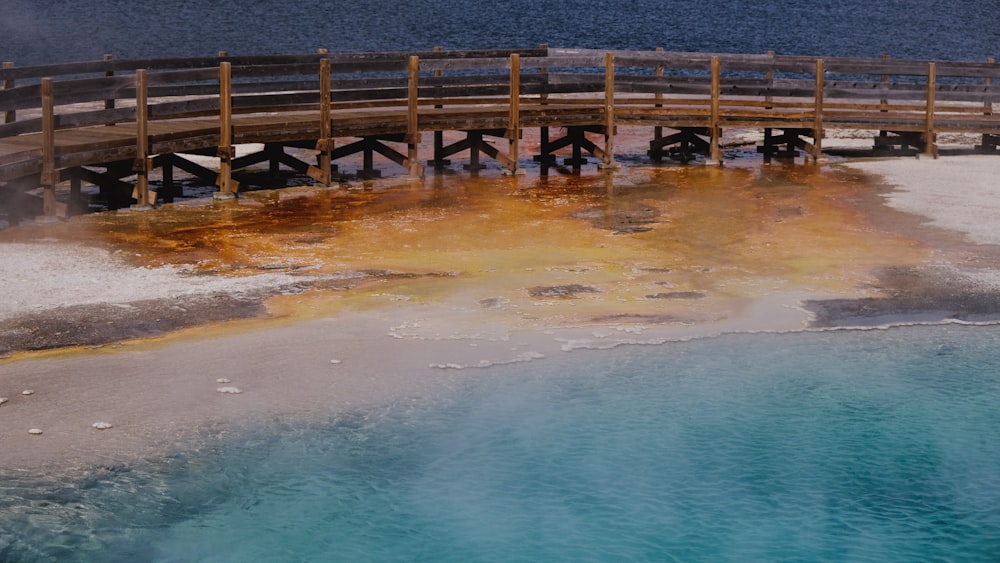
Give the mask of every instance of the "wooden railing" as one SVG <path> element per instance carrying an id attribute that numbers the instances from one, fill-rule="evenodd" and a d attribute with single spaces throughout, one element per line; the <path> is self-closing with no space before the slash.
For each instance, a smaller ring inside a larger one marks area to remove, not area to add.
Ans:
<path id="1" fill-rule="evenodd" d="M 721 161 L 720 134 L 726 128 L 764 128 L 771 142 L 798 146 L 819 158 L 825 129 L 873 129 L 933 155 L 939 131 L 983 134 L 984 146 L 995 148 L 1000 122 L 992 107 L 1000 97 L 1000 67 L 994 63 L 755 55 L 538 48 L 519 50 L 435 51 L 412 53 L 325 53 L 294 55 L 173 59 L 118 59 L 28 67 L 5 63 L 0 71 L 0 182 L 23 187 L 32 183 L 51 189 L 76 168 L 127 161 L 138 178 L 138 204 L 149 203 L 145 180 L 158 155 L 207 150 L 222 160 L 218 180 L 221 195 L 238 190 L 230 175 L 236 160 L 233 145 L 252 141 L 315 148 L 320 156 L 306 171 L 320 182 L 330 182 L 332 161 L 348 152 L 335 146 L 335 138 L 370 138 L 407 143 L 406 155 L 367 141 L 366 150 L 375 149 L 404 165 L 411 175 L 423 173 L 416 154 L 422 131 L 478 131 L 477 140 L 458 147 L 435 146 L 435 162 L 467 145 L 481 149 L 516 173 L 521 130 L 528 127 L 565 127 L 604 134 L 603 148 L 585 140 L 580 132 L 569 144 L 589 150 L 605 165 L 613 165 L 615 125 L 648 125 L 656 130 L 651 152 L 674 142 L 694 142 L 715 161 Z M 507 140 L 508 146 L 499 148 L 479 140 L 484 132 Z M 678 134 L 662 138 L 661 128 L 677 129 Z M 783 131 L 783 137 L 770 138 L 772 128 Z"/>

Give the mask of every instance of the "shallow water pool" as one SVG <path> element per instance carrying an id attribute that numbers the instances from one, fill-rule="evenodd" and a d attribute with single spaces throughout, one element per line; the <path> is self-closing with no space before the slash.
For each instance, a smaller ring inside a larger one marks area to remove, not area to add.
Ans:
<path id="1" fill-rule="evenodd" d="M 1000 328 L 951 326 L 870 331 L 740 335 L 665 345 L 576 352 L 538 362 L 490 368 L 488 375 L 430 406 L 395 406 L 308 425 L 275 422 L 144 467 L 108 467 L 75 484 L 6 475 L 0 490 L 0 559 L 11 561 L 619 561 L 988 561 L 1000 552 Z"/>

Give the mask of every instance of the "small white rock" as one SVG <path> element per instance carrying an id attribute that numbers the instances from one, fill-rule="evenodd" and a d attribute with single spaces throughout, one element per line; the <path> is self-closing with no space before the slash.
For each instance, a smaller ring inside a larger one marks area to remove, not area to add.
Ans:
<path id="1" fill-rule="evenodd" d="M 0 397 L 0 405 L 2 405 L 7 402 L 8 402 L 9 399 L 5 397 Z"/>
<path id="2" fill-rule="evenodd" d="M 231 380 L 227 378 L 218 378 L 216 381 L 216 383 L 221 384 L 227 384 L 231 382 Z"/>
<path id="3" fill-rule="evenodd" d="M 237 387 L 228 386 L 226 387 L 221 387 L 217 388 L 217 392 L 227 394 L 239 394 L 243 392 Z"/>
<path id="4" fill-rule="evenodd" d="M 40 429 L 36 428 L 33 428 L 28 430 L 29 435 L 40 435 L 44 432 Z"/>
<path id="5" fill-rule="evenodd" d="M 340 364 L 341 362 L 341 360 L 337 359 L 331 359 L 330 362 L 332 364 Z"/>
<path id="6" fill-rule="evenodd" d="M 23 392 L 22 390 L 22 395 L 29 396 L 27 395 L 32 395 L 34 394 L 34 390 L 24 390 Z"/>
<path id="7" fill-rule="evenodd" d="M 111 423 L 105 422 L 96 422 L 92 424 L 92 427 L 99 430 L 104 430 L 109 429 L 113 427 Z"/>

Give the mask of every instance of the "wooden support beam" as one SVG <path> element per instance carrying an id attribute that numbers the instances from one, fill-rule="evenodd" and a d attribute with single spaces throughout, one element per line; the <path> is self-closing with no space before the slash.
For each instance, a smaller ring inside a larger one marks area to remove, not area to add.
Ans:
<path id="1" fill-rule="evenodd" d="M 796 149 L 807 149 L 812 155 L 816 150 L 813 144 L 804 141 L 803 136 L 815 135 L 814 130 L 796 128 L 780 129 L 781 134 L 774 134 L 774 128 L 768 128 L 765 132 L 765 138 L 762 146 L 757 147 L 757 152 L 765 155 L 766 160 L 773 157 L 782 158 L 793 158 L 799 155 Z"/>
<path id="2" fill-rule="evenodd" d="M 280 173 L 280 165 L 282 161 L 282 157 L 285 155 L 284 148 L 280 143 L 265 143 L 263 152 L 266 156 L 268 163 L 268 176 L 273 179 L 278 177 Z M 234 158 L 232 162 L 232 169 L 235 171 L 241 168 L 235 164 L 240 160 Z"/>
<path id="3" fill-rule="evenodd" d="M 484 153 L 495 160 L 510 171 L 515 163 L 511 156 L 503 153 L 484 139 L 486 136 L 502 138 L 508 138 L 508 129 L 491 129 L 487 130 L 472 130 L 462 131 L 466 137 L 449 145 L 441 147 L 438 156 L 445 158 L 459 153 L 468 150 L 470 162 L 463 167 L 467 170 L 480 170 L 486 167 L 480 162 L 480 153 Z"/>
<path id="4" fill-rule="evenodd" d="M 664 137 L 661 130 L 659 139 L 654 138 L 650 143 L 649 155 L 656 161 L 666 154 L 683 163 L 689 162 L 694 159 L 693 153 L 697 152 L 706 154 L 710 154 L 710 143 L 702 137 L 709 134 L 707 128 L 687 127 L 677 128 L 677 132 Z M 678 145 L 668 150 L 664 150 L 673 145 Z"/>
<path id="5" fill-rule="evenodd" d="M 879 130 L 879 136 L 875 138 L 874 149 L 878 154 L 902 154 L 913 155 L 918 154 L 926 149 L 923 132 Z"/>
<path id="6" fill-rule="evenodd" d="M 440 153 L 442 157 L 450 156 L 458 153 L 462 151 L 470 149 L 473 143 L 473 132 L 467 132 L 465 138 L 446 146 L 441 147 Z"/>
<path id="7" fill-rule="evenodd" d="M 938 151 L 936 140 L 935 121 L 936 71 L 936 64 L 929 61 L 927 71 L 926 117 L 924 136 L 924 154 L 937 159 Z"/>
<path id="8" fill-rule="evenodd" d="M 711 71 L 710 130 L 710 139 L 711 149 L 708 164 L 714 164 L 721 165 L 723 161 L 721 146 L 721 119 L 720 115 L 721 91 L 721 63 L 719 55 L 713 55 L 711 59 Z"/>
<path id="9" fill-rule="evenodd" d="M 547 126 L 541 126 L 539 132 L 540 136 L 539 141 L 539 154 L 535 155 L 532 157 L 534 161 L 542 163 L 544 165 L 552 164 L 556 161 L 556 157 L 554 153 L 555 149 L 551 148 L 550 137 L 550 128 Z"/>
<path id="10" fill-rule="evenodd" d="M 86 205 L 82 197 L 82 183 L 78 167 L 68 171 L 70 184 L 70 193 L 67 208 L 67 216 L 78 213 L 85 209 Z"/>
<path id="11" fill-rule="evenodd" d="M 586 133 L 598 133 L 603 134 L 606 126 L 600 125 L 591 126 L 572 126 L 566 127 L 566 134 L 561 138 L 550 141 L 547 128 L 542 128 L 541 154 L 534 157 L 535 160 L 547 165 L 553 163 L 556 159 L 555 152 L 566 147 L 572 148 L 573 152 L 571 157 L 564 159 L 563 164 L 577 168 L 588 162 L 582 154 L 583 149 L 595 157 L 604 159 L 604 150 L 599 147 L 592 141 L 586 137 Z"/>
<path id="12" fill-rule="evenodd" d="M 110 167 L 103 173 L 87 168 L 78 168 L 73 173 L 80 179 L 100 188 L 100 192 L 107 200 L 110 208 L 115 209 L 131 205 L 131 196 L 134 191 L 134 186 L 121 180 L 118 172 Z"/>
<path id="13" fill-rule="evenodd" d="M 217 183 L 219 190 L 214 196 L 218 199 L 230 199 L 236 196 L 238 185 L 232 177 L 232 161 L 235 156 L 235 148 L 233 144 L 232 107 L 231 62 L 224 61 L 219 64 L 219 74 L 220 96 L 219 105 L 220 127 L 220 140 L 217 155 L 220 160 L 220 165 Z M 225 56 L 221 52 L 220 57 Z"/>
<path id="14" fill-rule="evenodd" d="M 157 194 L 162 201 L 166 203 L 172 203 L 175 197 L 183 195 L 181 187 L 174 184 L 174 163 L 172 159 L 160 159 L 164 156 L 175 156 L 171 154 L 169 155 L 161 155 L 158 157 L 154 157 L 154 167 L 159 164 L 161 171 L 161 184 Z"/>
<path id="15" fill-rule="evenodd" d="M 378 153 L 399 165 L 405 167 L 407 163 L 407 156 L 397 151 L 384 142 L 391 142 L 406 143 L 406 135 L 367 136 L 362 138 L 357 141 L 337 147 L 331 151 L 332 161 L 361 152 L 363 161 L 362 168 L 357 175 L 364 179 L 376 178 L 380 176 L 380 171 L 374 168 L 374 154 Z"/>
<path id="16" fill-rule="evenodd" d="M 286 148 L 279 143 L 274 143 L 270 146 L 276 147 L 276 159 L 279 163 L 284 165 L 299 173 L 307 174 L 310 167 L 308 163 L 290 154 L 283 149 Z"/>
<path id="17" fill-rule="evenodd" d="M 230 160 L 230 169 L 235 172 L 265 161 L 269 163 L 268 175 L 272 178 L 276 178 L 280 173 L 280 165 L 284 164 L 296 171 L 308 175 L 312 167 L 307 163 L 285 152 L 285 144 L 278 142 L 274 143 L 265 143 L 263 150 L 236 158 Z"/>
<path id="18" fill-rule="evenodd" d="M 143 69 L 137 69 L 135 75 L 136 131 L 136 155 L 133 166 L 133 170 L 137 176 L 134 198 L 136 208 L 141 209 L 150 207 L 153 203 L 150 199 L 148 180 L 148 175 L 151 164 L 148 157 L 149 145 L 148 124 L 147 71 Z"/>
<path id="19" fill-rule="evenodd" d="M 469 152 L 469 163 L 464 166 L 465 170 L 474 171 L 484 169 L 486 166 L 480 163 L 480 152 L 482 147 L 485 143 L 482 131 L 467 131 L 467 141 Z"/>
<path id="20" fill-rule="evenodd" d="M 154 163 L 166 169 L 175 167 L 197 177 L 202 181 L 210 183 L 217 179 L 217 173 L 197 163 L 183 157 L 177 154 L 167 154 L 154 157 Z"/>

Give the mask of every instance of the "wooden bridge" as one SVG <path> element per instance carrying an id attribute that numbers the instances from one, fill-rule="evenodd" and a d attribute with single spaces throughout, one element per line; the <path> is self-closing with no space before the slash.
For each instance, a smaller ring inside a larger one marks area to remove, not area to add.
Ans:
<path id="1" fill-rule="evenodd" d="M 519 143 L 525 128 L 540 128 L 541 148 L 534 160 L 550 162 L 559 150 L 572 149 L 566 165 L 580 166 L 592 157 L 601 166 L 615 166 L 615 133 L 618 125 L 650 126 L 649 157 L 706 155 L 708 162 L 722 162 L 720 139 L 723 129 L 764 129 L 763 154 L 786 156 L 802 152 L 819 159 L 825 130 L 836 129 L 871 130 L 874 146 L 908 150 L 936 156 L 938 132 L 981 134 L 979 149 L 993 152 L 1000 141 L 1000 117 L 992 112 L 1000 93 L 1000 67 L 993 62 L 918 61 L 883 58 L 819 58 L 795 56 L 557 49 L 538 49 L 369 53 L 326 53 L 299 55 L 126 60 L 107 57 L 100 61 L 25 67 L 4 63 L 1 73 L 0 108 L 0 205 L 41 187 L 44 215 L 66 214 L 63 193 L 77 199 L 82 181 L 96 185 L 109 200 L 142 207 L 153 203 L 148 178 L 151 170 L 162 169 L 161 197 L 170 194 L 175 167 L 216 183 L 219 198 L 233 197 L 240 190 L 232 172 L 267 161 L 273 171 L 283 164 L 328 185 L 334 177 L 339 158 L 363 154 L 363 173 L 373 173 L 375 153 L 399 164 L 411 177 L 424 175 L 418 152 L 422 133 L 435 134 L 430 164 L 443 165 L 450 156 L 465 152 L 474 167 L 485 154 L 516 175 L 523 163 Z M 219 170 L 210 170 L 185 157 L 186 153 L 219 157 Z M 235 144 L 263 143 L 262 152 L 236 158 Z M 286 151 L 290 147 L 315 151 L 308 163 Z M 445 145 L 444 131 L 462 132 L 461 141 Z M 550 128 L 560 128 L 561 138 L 549 138 Z"/>

